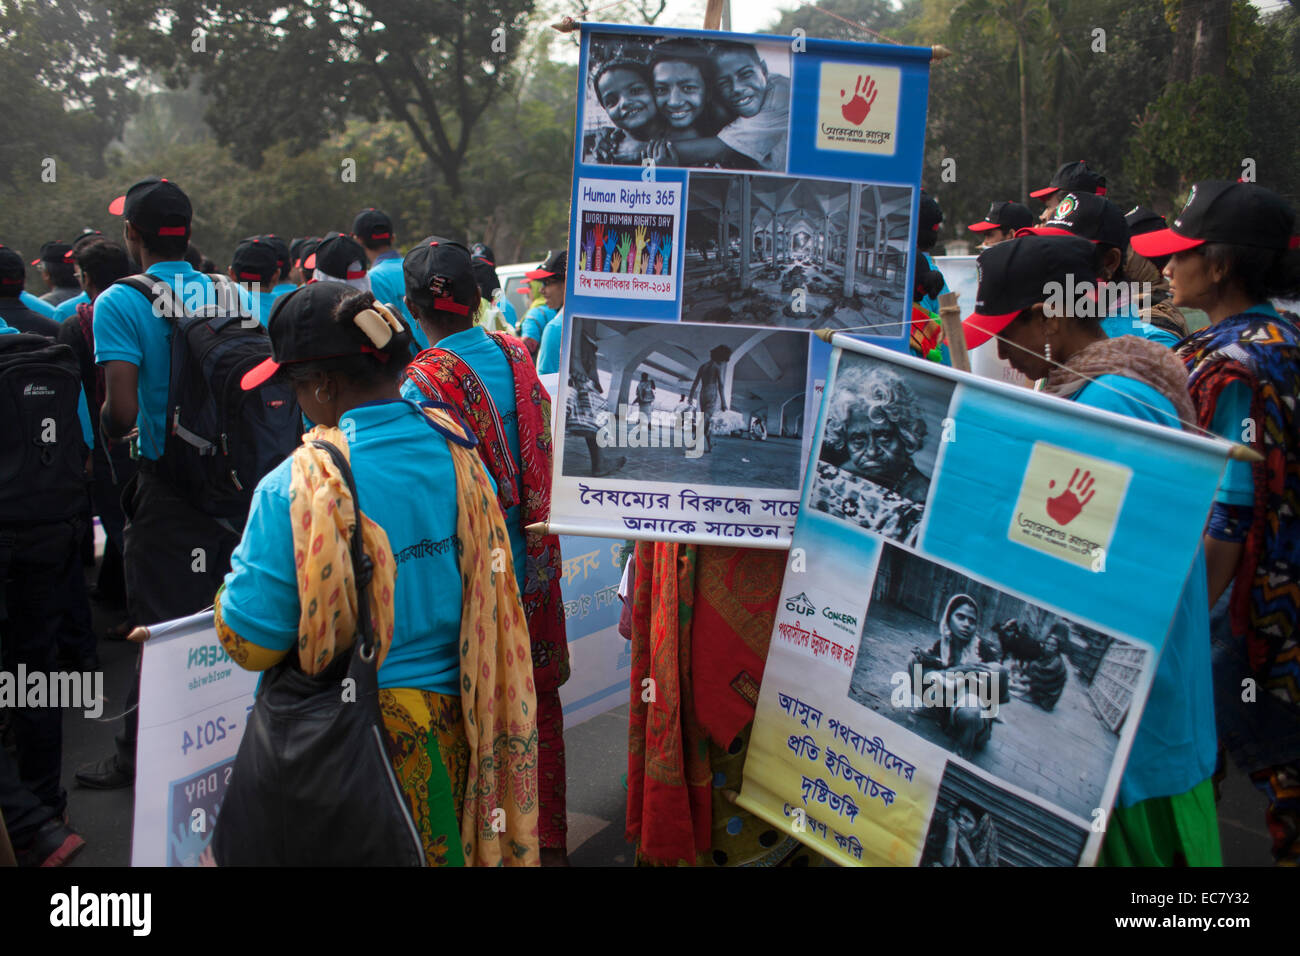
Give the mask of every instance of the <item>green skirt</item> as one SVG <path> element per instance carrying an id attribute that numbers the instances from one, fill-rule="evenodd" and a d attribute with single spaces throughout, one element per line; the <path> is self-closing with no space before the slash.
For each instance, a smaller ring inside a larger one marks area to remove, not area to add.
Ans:
<path id="1" fill-rule="evenodd" d="M 1207 779 L 1189 791 L 1174 796 L 1149 799 L 1126 808 L 1112 809 L 1098 860 L 1098 866 L 1211 866 L 1222 866 L 1222 861 L 1212 780 Z"/>

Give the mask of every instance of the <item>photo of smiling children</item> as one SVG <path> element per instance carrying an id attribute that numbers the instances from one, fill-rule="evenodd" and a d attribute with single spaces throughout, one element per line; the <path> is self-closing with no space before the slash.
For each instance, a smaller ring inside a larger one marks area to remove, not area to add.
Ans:
<path id="1" fill-rule="evenodd" d="M 779 172 L 785 171 L 790 107 L 790 51 L 782 44 L 751 44 L 727 40 L 708 43 L 690 38 L 645 39 L 595 35 L 591 41 L 583 145 L 584 163 L 641 165 L 648 159 L 661 166 L 721 168 Z"/>

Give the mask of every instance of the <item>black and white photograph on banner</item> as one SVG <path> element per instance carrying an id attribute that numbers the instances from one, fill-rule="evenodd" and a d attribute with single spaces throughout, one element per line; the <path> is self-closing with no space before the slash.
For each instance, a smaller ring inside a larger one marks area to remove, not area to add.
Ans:
<path id="1" fill-rule="evenodd" d="M 815 329 L 823 327 L 897 338 L 910 311 L 909 261 L 912 199 L 912 188 L 803 178 L 697 173 L 689 178 L 684 266 L 683 319 L 698 321 Z"/>
<path id="2" fill-rule="evenodd" d="M 591 38 L 583 122 L 583 163 L 642 166 L 648 159 L 663 167 L 704 167 L 782 172 L 786 169 L 791 96 L 789 44 L 723 40 L 703 41 L 691 38 L 596 34 Z"/>
<path id="3" fill-rule="evenodd" d="M 856 352 L 843 351 L 833 383 L 820 448 L 815 462 L 816 474 L 809 496 L 809 507 L 911 546 L 916 546 L 930 486 L 943 441 L 953 439 L 948 413 L 955 384 L 946 378 L 930 375 Z"/>
<path id="4" fill-rule="evenodd" d="M 920 866 L 959 867 L 1031 866 L 1076 866 L 1089 836 L 1089 830 L 1064 819 L 990 782 L 957 763 L 949 761 L 945 767 L 920 862 Z"/>
<path id="5" fill-rule="evenodd" d="M 810 337 L 802 332 L 670 322 L 645 322 L 573 318 L 564 436 L 563 475 L 570 476 L 797 490 L 801 482 Z"/>
<path id="6" fill-rule="evenodd" d="M 886 545 L 880 559 L 848 691 L 849 698 L 998 778 L 1037 795 L 1086 821 L 1100 802 L 1130 704 L 1150 655 L 1146 649 L 1083 625 L 894 546 Z"/>

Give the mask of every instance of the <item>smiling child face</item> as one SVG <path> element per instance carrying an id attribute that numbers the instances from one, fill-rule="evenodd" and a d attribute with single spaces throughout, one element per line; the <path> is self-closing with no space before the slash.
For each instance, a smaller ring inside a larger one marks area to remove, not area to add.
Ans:
<path id="1" fill-rule="evenodd" d="M 643 76 L 633 69 L 614 68 L 609 70 L 600 77 L 597 90 L 601 104 L 617 127 L 634 133 L 647 127 L 655 118 L 655 102 L 652 90 Z"/>
<path id="2" fill-rule="evenodd" d="M 754 57 L 740 51 L 726 51 L 717 55 L 715 62 L 717 76 L 716 85 L 720 96 L 739 116 L 752 117 L 758 114 L 763 107 L 768 85 L 766 67 Z"/>
<path id="3" fill-rule="evenodd" d="M 692 64 L 681 61 L 664 61 L 654 67 L 654 100 L 659 110 L 671 127 L 679 130 L 689 128 L 704 109 L 705 85 L 699 68 Z"/>

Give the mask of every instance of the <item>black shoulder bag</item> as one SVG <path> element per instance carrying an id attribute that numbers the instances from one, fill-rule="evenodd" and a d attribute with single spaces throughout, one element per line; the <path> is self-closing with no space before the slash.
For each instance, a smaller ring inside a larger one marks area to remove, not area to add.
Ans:
<path id="1" fill-rule="evenodd" d="M 358 595 L 358 636 L 350 652 L 339 654 L 319 676 L 309 676 L 299 669 L 296 648 L 265 675 L 243 735 L 225 798 L 219 809 L 212 842 L 216 863 L 223 866 L 424 866 L 423 843 L 391 763 L 378 704 L 377 657 L 368 595 L 372 565 L 362 546 L 361 513 L 354 477 L 342 453 L 329 442 L 312 442 L 331 456 L 352 494 L 356 518 L 350 545 Z"/>

